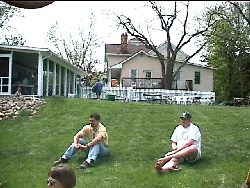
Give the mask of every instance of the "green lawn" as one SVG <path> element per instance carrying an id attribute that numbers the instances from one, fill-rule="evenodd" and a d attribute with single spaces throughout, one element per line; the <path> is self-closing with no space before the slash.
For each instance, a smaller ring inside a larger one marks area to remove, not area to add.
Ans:
<path id="1" fill-rule="evenodd" d="M 160 187 L 169 188 L 233 188 L 240 187 L 245 180 L 250 164 L 250 128 L 249 121 L 250 107 L 205 106 L 191 105 L 190 106 L 154 104 L 135 102 L 128 103 L 116 101 L 102 101 L 81 99 L 47 98 L 47 104 L 43 105 L 37 114 L 31 118 L 24 114 L 16 120 L 8 120 L 0 121 L 0 188 L 46 188 L 47 171 L 52 167 L 54 160 L 58 159 L 72 141 L 74 133 L 88 122 L 89 114 L 97 111 L 102 117 L 102 121 L 108 129 L 111 153 L 109 157 L 104 158 L 93 167 L 84 171 L 77 169 L 84 155 L 80 152 L 76 154 L 69 164 L 75 171 L 77 175 L 77 188 L 106 188 L 129 188 L 133 187 L 152 188 Z M 170 149 L 170 137 L 174 128 L 179 122 L 179 115 L 184 111 L 188 111 L 193 115 L 193 120 L 200 128 L 202 135 L 202 143 L 203 147 L 202 160 L 192 165 L 184 164 L 180 166 L 184 169 L 177 172 L 169 172 L 159 176 L 153 167 L 156 160 Z"/>

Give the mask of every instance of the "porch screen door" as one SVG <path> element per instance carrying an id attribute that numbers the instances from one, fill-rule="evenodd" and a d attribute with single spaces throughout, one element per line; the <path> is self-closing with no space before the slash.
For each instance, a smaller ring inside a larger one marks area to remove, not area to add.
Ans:
<path id="1" fill-rule="evenodd" d="M 136 69 L 131 69 L 131 86 L 136 86 L 136 83 L 137 71 Z"/>
<path id="2" fill-rule="evenodd" d="M 0 54 L 0 95 L 10 95 L 11 93 L 11 55 L 9 54 Z"/>

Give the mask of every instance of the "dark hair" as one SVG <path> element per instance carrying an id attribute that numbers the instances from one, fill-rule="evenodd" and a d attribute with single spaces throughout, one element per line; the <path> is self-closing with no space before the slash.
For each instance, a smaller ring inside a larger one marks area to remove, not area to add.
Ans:
<path id="1" fill-rule="evenodd" d="M 58 166 L 53 167 L 49 170 L 48 175 L 49 176 L 57 180 L 66 188 L 73 188 L 76 184 L 76 176 L 73 170 L 67 165 L 63 164 L 59 164 Z"/>
<path id="2" fill-rule="evenodd" d="M 90 115 L 90 118 L 94 118 L 95 120 L 100 121 L 101 118 L 99 114 L 95 113 L 94 113 Z"/>

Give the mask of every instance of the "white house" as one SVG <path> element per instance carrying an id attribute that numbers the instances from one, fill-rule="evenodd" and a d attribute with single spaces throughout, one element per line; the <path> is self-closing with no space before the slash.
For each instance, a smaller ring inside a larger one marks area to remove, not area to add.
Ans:
<path id="1" fill-rule="evenodd" d="M 57 55 L 50 50 L 46 48 L 38 48 L 32 47 L 16 46 L 0 45 L 0 95 L 7 96 L 14 95 L 17 89 L 17 87 L 21 87 L 21 91 L 23 95 L 46 96 L 68 96 L 68 94 L 73 94 L 75 95 L 77 91 L 76 86 L 76 81 L 78 77 L 83 77 L 86 73 Z"/>
<path id="2" fill-rule="evenodd" d="M 108 78 L 109 84 L 115 86 L 114 79 L 119 85 L 126 86 L 132 86 L 135 88 L 162 88 L 162 84 L 161 65 L 157 57 L 154 52 L 146 48 L 140 41 L 136 39 L 132 39 L 127 42 L 127 35 L 122 33 L 121 38 L 121 44 L 105 44 L 106 69 L 108 73 Z M 198 64 L 194 64 L 190 62 L 183 67 L 177 75 L 172 85 L 172 89 L 188 90 L 205 91 L 213 91 L 213 68 L 208 66 Z M 177 55 L 176 62 L 174 67 L 174 71 L 182 64 L 183 60 L 187 55 L 183 51 L 179 51 Z M 160 52 L 166 57 L 166 47 L 167 43 L 163 43 L 157 47 Z"/>

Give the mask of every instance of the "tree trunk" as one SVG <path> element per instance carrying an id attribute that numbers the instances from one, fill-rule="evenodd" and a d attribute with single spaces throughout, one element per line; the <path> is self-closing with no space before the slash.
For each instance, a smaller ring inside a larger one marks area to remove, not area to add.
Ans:
<path id="1" fill-rule="evenodd" d="M 166 85 L 164 89 L 166 89 L 171 90 L 172 88 L 173 77 L 172 72 L 171 70 L 167 69 L 166 72 L 166 78 L 165 83 Z"/>
<path id="2" fill-rule="evenodd" d="M 172 64 L 171 60 L 167 60 L 167 64 L 165 72 L 165 82 L 164 89 L 172 90 L 170 89 L 172 89 L 173 75 L 173 62 Z"/>

